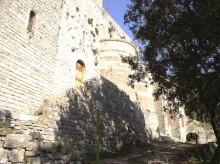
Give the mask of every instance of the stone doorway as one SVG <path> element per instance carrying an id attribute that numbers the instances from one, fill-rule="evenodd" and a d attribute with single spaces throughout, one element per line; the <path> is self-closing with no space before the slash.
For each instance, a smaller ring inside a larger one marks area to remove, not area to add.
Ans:
<path id="1" fill-rule="evenodd" d="M 187 142 L 195 142 L 197 145 L 199 137 L 195 132 L 191 132 L 187 134 L 186 138 Z"/>

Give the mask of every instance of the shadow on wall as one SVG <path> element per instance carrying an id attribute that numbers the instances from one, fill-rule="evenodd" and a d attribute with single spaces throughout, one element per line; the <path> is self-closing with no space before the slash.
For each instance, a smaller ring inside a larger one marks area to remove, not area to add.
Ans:
<path id="1" fill-rule="evenodd" d="M 4 123 L 8 123 L 6 124 L 10 125 L 10 121 L 12 117 L 11 114 L 11 112 L 7 110 L 0 110 L 0 121 Z"/>
<path id="2" fill-rule="evenodd" d="M 100 149 L 103 150 L 122 146 L 124 144 L 133 144 L 136 142 L 146 142 L 150 138 L 145 128 L 144 116 L 139 106 L 130 100 L 126 93 L 121 90 L 114 84 L 102 77 L 99 79 L 94 79 L 84 82 L 80 88 L 76 89 L 70 89 L 58 98 L 53 98 L 49 100 L 48 107 L 48 111 L 45 115 L 45 119 L 51 118 L 48 121 L 48 133 L 43 135 L 45 140 L 54 140 L 62 142 L 66 146 L 70 147 L 75 150 L 91 151 L 95 151 L 96 125 L 96 116 L 95 101 L 97 100 L 103 104 L 103 110 L 100 114 Z"/>
<path id="3" fill-rule="evenodd" d="M 14 126 L 14 121 L 12 121 L 12 115 L 10 111 L 6 110 L 0 110 L 0 136 L 4 136 L 9 133 L 12 133 L 13 130 L 10 128 Z"/>

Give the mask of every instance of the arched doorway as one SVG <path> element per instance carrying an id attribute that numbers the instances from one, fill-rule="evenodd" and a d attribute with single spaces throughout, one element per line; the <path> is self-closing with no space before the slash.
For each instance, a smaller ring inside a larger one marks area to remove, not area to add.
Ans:
<path id="1" fill-rule="evenodd" d="M 79 60 L 76 62 L 76 67 L 75 82 L 75 86 L 78 87 L 83 81 L 85 69 L 85 63 L 84 65 L 83 61 Z"/>
<path id="2" fill-rule="evenodd" d="M 195 142 L 197 145 L 199 137 L 195 132 L 191 132 L 187 134 L 186 138 L 187 142 Z"/>

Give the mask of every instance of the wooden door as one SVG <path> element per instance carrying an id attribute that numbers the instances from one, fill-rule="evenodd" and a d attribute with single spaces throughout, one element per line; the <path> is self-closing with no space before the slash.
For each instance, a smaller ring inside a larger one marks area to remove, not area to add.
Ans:
<path id="1" fill-rule="evenodd" d="M 79 62 L 77 62 L 76 65 L 76 73 L 75 80 L 76 86 L 80 86 L 78 85 L 83 82 L 83 65 Z"/>

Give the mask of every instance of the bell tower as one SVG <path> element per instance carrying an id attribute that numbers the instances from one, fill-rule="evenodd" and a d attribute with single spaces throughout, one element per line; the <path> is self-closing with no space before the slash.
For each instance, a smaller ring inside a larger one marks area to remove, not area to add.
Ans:
<path id="1" fill-rule="evenodd" d="M 95 3 L 101 8 L 102 8 L 102 1 L 104 0 L 94 0 Z"/>

